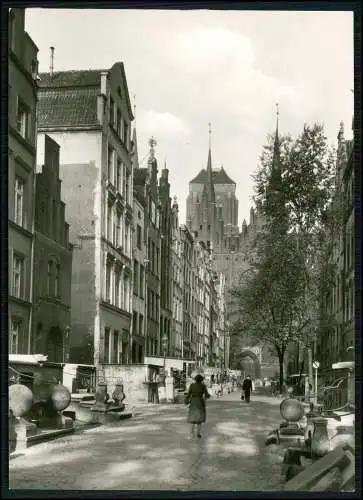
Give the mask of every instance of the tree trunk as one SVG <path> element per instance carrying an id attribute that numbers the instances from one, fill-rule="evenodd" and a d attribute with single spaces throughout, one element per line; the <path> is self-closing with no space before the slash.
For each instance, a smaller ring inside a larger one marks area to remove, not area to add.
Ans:
<path id="1" fill-rule="evenodd" d="M 276 346 L 277 356 L 278 354 L 279 366 L 279 387 L 280 393 L 282 392 L 284 380 L 284 357 L 285 349 L 280 347 L 281 346 Z"/>

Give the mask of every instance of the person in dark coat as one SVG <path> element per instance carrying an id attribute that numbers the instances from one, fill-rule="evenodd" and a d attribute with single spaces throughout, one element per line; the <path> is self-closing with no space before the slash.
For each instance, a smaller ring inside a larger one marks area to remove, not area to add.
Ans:
<path id="1" fill-rule="evenodd" d="M 193 437 L 195 434 L 195 426 L 197 426 L 197 437 L 201 439 L 201 424 L 206 422 L 206 407 L 205 400 L 211 398 L 204 383 L 202 375 L 198 374 L 195 378 L 195 382 L 190 385 L 187 395 L 187 403 L 189 404 L 188 417 L 188 421 L 191 425 L 191 433 Z"/>
<path id="2" fill-rule="evenodd" d="M 242 387 L 244 393 L 245 399 L 246 403 L 250 402 L 250 397 L 252 390 L 252 381 L 250 376 L 248 375 L 244 381 Z"/>

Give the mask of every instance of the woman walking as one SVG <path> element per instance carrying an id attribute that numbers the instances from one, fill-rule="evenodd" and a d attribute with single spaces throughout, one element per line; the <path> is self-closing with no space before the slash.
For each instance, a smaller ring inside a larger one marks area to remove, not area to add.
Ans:
<path id="1" fill-rule="evenodd" d="M 190 385 L 187 395 L 187 404 L 189 404 L 188 421 L 191 425 L 191 433 L 194 438 L 195 434 L 195 426 L 197 426 L 197 437 L 201 439 L 201 424 L 206 422 L 206 407 L 205 400 L 211 398 L 204 383 L 202 375 L 198 374 L 195 378 L 195 382 Z"/>

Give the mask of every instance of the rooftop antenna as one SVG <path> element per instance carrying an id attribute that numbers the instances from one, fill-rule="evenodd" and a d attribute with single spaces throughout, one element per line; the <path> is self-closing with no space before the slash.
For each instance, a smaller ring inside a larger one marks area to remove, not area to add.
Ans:
<path id="1" fill-rule="evenodd" d="M 50 48 L 50 76 L 53 76 L 54 68 L 54 48 L 52 45 Z"/>

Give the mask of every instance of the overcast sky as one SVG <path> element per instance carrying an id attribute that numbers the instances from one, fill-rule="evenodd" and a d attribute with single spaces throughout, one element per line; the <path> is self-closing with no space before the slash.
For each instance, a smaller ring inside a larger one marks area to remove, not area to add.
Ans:
<path id="1" fill-rule="evenodd" d="M 140 163 L 148 152 L 147 141 L 152 134 L 158 142 L 157 157 L 160 169 L 166 160 L 169 171 L 172 195 L 178 196 L 182 222 L 185 220 L 185 203 L 190 181 L 206 164 L 208 148 L 208 122 L 212 122 L 212 167 L 223 167 L 237 184 L 237 196 L 239 200 L 239 222 L 248 217 L 253 189 L 252 176 L 267 134 L 275 128 L 275 103 L 280 102 L 280 132 L 297 134 L 305 123 L 324 122 L 330 142 L 335 145 L 340 121 L 345 121 L 346 137 L 352 137 L 351 126 L 353 108 L 353 14 L 349 12 L 210 11 L 125 10 L 26 9 L 26 29 L 39 49 L 40 72 L 49 71 L 50 46 L 55 46 L 54 71 L 67 70 L 109 68 L 117 61 L 124 61 L 131 101 L 136 94 L 136 117 Z"/>

